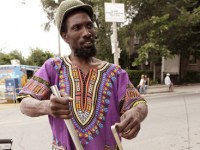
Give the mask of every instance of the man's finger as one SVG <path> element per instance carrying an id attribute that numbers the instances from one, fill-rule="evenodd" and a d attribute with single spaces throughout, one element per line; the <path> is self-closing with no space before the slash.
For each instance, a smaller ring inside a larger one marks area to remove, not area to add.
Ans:
<path id="1" fill-rule="evenodd" d="M 129 123 L 128 119 L 124 118 L 123 121 L 122 119 L 120 123 L 116 125 L 116 128 L 119 133 L 122 132 L 123 132 L 123 131 L 128 124 Z"/>
<path id="2" fill-rule="evenodd" d="M 126 132 L 124 132 L 120 135 L 123 137 L 127 139 L 131 139 L 136 137 L 140 130 L 140 126 L 136 126 L 138 127 L 135 127 Z"/>
<path id="3" fill-rule="evenodd" d="M 65 92 L 60 92 L 61 96 L 66 98 L 68 100 L 73 100 L 72 97 L 71 97 Z"/>

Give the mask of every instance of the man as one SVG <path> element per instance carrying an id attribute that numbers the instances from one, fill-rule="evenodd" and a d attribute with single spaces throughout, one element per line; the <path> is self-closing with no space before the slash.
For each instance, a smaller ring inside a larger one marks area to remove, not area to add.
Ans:
<path id="1" fill-rule="evenodd" d="M 169 86 L 169 92 L 173 92 L 173 83 L 171 82 L 170 75 L 171 74 L 167 73 L 165 79 L 164 78 L 165 82 L 165 85 Z"/>
<path id="2" fill-rule="evenodd" d="M 111 126 L 116 123 L 118 123 L 117 130 L 121 137 L 128 139 L 136 137 L 140 129 L 141 122 L 144 120 L 147 115 L 147 107 L 146 102 L 130 82 L 127 73 L 118 66 L 98 59 L 94 57 L 96 53 L 95 42 L 95 32 L 93 24 L 93 11 L 91 6 L 85 4 L 78 0 L 66 0 L 61 3 L 57 11 L 55 21 L 58 29 L 65 42 L 68 43 L 71 49 L 71 55 L 68 57 L 54 58 L 47 60 L 39 70 L 35 73 L 33 78 L 29 81 L 20 93 L 20 95 L 23 99 L 20 106 L 22 113 L 32 117 L 48 115 L 53 135 L 53 145 L 55 149 L 76 150 L 63 119 L 71 119 L 75 129 L 76 129 L 79 139 L 85 150 L 112 150 L 117 148 L 114 138 L 111 131 Z M 51 85 L 57 85 L 60 91 L 62 97 L 57 97 L 53 95 L 50 89 Z"/>

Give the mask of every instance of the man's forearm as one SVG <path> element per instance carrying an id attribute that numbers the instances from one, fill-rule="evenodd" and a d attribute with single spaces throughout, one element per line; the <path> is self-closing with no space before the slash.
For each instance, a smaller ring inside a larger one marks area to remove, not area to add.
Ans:
<path id="1" fill-rule="evenodd" d="M 49 113 L 49 100 L 43 100 L 41 101 L 33 98 L 27 97 L 28 98 L 24 98 L 21 102 L 20 105 L 20 109 L 22 113 L 26 115 L 31 117 L 35 117 L 44 115 L 48 115 Z"/>

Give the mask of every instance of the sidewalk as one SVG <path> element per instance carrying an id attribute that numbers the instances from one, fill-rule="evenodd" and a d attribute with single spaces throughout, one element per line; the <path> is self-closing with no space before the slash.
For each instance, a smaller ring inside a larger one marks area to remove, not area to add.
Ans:
<path id="1" fill-rule="evenodd" d="M 0 99 L 0 104 L 14 104 L 16 102 L 13 100 Z"/>
<path id="2" fill-rule="evenodd" d="M 5 103 L 1 104 L 0 102 L 0 111 L 5 109 L 9 109 L 15 107 L 19 107 L 19 103 L 15 104 L 17 103 Z"/>
<path id="3" fill-rule="evenodd" d="M 200 93 L 200 83 L 196 83 L 192 84 L 178 85 L 174 85 L 174 92 L 169 92 L 168 86 L 160 84 L 156 85 L 149 86 L 147 90 L 147 94 L 143 96 L 148 96 L 157 94 L 161 93 L 165 94 L 164 93 L 168 94 L 169 93 L 174 94 L 189 93 Z M 0 98 L 0 105 L 5 104 L 14 104 L 16 103 L 9 101 L 11 102 L 7 102 L 7 100 L 1 100 Z"/>
<path id="4" fill-rule="evenodd" d="M 200 83 L 196 83 L 192 84 L 178 85 L 174 85 L 174 90 L 173 92 L 169 92 L 169 90 L 168 86 L 159 84 L 157 85 L 153 85 L 148 87 L 147 91 L 147 95 L 159 93 L 175 93 L 173 94 L 178 93 L 200 93 Z"/>

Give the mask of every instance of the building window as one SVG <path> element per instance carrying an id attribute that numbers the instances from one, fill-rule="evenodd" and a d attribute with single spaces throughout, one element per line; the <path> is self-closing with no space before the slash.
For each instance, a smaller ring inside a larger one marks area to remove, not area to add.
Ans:
<path id="1" fill-rule="evenodd" d="M 192 65 L 196 65 L 197 63 L 197 61 L 196 56 L 192 55 L 190 55 L 189 58 L 189 64 Z"/>

